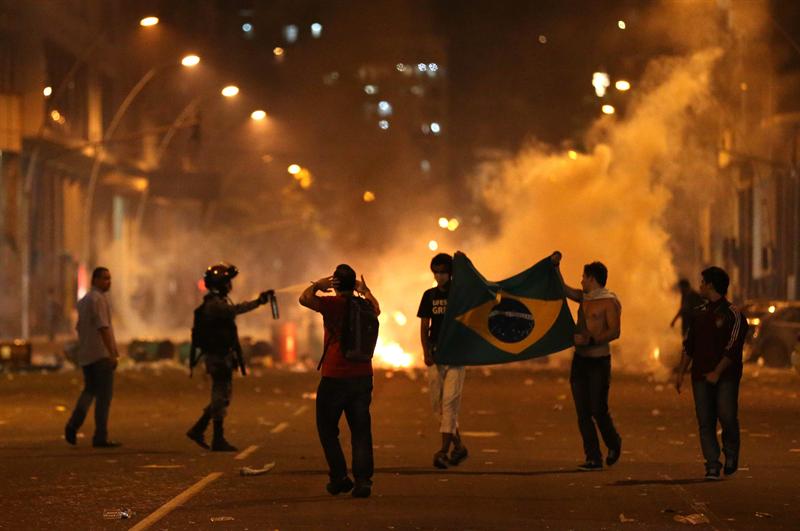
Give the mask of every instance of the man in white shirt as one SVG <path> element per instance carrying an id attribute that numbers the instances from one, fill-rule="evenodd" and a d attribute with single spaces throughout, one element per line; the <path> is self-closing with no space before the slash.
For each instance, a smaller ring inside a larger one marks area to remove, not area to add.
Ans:
<path id="1" fill-rule="evenodd" d="M 92 273 L 92 289 L 77 303 L 78 321 L 77 325 L 78 343 L 76 361 L 83 371 L 85 385 L 72 414 L 65 427 L 65 439 L 69 444 L 76 445 L 77 430 L 81 427 L 92 403 L 95 399 L 95 432 L 93 438 L 93 446 L 103 448 L 121 446 L 118 442 L 108 440 L 107 426 L 113 387 L 114 374 L 119 356 L 111 320 L 111 308 L 106 295 L 112 285 L 110 271 L 104 267 L 97 267 Z"/>

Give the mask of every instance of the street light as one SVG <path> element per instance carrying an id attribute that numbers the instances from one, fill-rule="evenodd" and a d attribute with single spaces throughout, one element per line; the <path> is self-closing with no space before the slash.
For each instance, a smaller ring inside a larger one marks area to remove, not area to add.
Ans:
<path id="1" fill-rule="evenodd" d="M 440 228 L 445 229 L 448 227 L 449 220 L 445 217 L 440 217 L 438 220 L 438 224 Z"/>
<path id="2" fill-rule="evenodd" d="M 233 85 L 228 85 L 222 89 L 221 94 L 225 97 L 229 98 L 234 97 L 239 94 L 239 89 L 237 86 Z"/>
<path id="3" fill-rule="evenodd" d="M 190 54 L 185 56 L 181 59 L 181 63 L 183 66 L 191 68 L 199 64 L 200 62 L 200 57 L 194 54 Z"/>
<path id="4" fill-rule="evenodd" d="M 631 85 L 628 81 L 624 80 L 619 80 L 615 82 L 615 88 L 619 91 L 626 91 L 630 90 L 631 86 Z"/>
<path id="5" fill-rule="evenodd" d="M 288 173 L 292 175 L 296 175 L 299 174 L 302 168 L 297 164 L 291 164 L 287 169 Z"/>
<path id="6" fill-rule="evenodd" d="M 151 27 L 157 25 L 159 22 L 159 18 L 155 16 L 149 16 L 142 18 L 140 21 L 140 25 L 143 27 Z"/>
<path id="7" fill-rule="evenodd" d="M 264 120 L 267 116 L 266 112 L 262 110 L 256 110 L 251 113 L 251 119 L 252 119 L 256 121 L 260 121 Z"/>
<path id="8" fill-rule="evenodd" d="M 605 104 L 607 105 L 603 105 L 601 109 L 603 113 L 607 115 L 611 115 L 615 113 L 615 108 L 611 105 Z"/>
<path id="9" fill-rule="evenodd" d="M 43 90 L 43 94 L 45 97 L 49 97 L 52 95 L 53 91 L 52 87 L 50 86 L 46 86 Z"/>

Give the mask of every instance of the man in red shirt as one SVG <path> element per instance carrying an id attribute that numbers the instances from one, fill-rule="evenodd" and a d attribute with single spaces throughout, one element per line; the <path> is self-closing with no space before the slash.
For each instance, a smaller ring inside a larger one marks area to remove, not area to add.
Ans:
<path id="1" fill-rule="evenodd" d="M 366 285 L 363 277 L 357 282 L 355 272 L 349 265 L 341 264 L 336 269 L 333 276 L 320 279 L 307 288 L 300 296 L 299 304 L 322 314 L 324 326 L 324 349 L 321 364 L 321 379 L 318 387 L 316 401 L 316 418 L 318 433 L 329 468 L 330 481 L 326 488 L 331 495 L 352 491 L 352 497 L 369 497 L 371 493 L 372 477 L 374 470 L 370 410 L 372 386 L 372 362 L 356 362 L 346 359 L 342 353 L 340 340 L 349 297 L 362 296 L 373 306 L 376 314 L 380 313 L 379 304 Z M 347 476 L 347 466 L 339 439 L 339 422 L 343 412 L 351 432 L 352 456 L 352 469 L 355 483 Z M 318 296 L 317 291 L 324 292 L 332 290 L 336 292 L 334 296 Z"/>
<path id="2" fill-rule="evenodd" d="M 693 312 L 684 343 L 684 349 L 676 377 L 676 389 L 679 394 L 682 387 L 684 374 L 691 362 L 692 387 L 702 450 L 705 459 L 706 479 L 714 480 L 720 478 L 720 446 L 717 437 L 717 421 L 722 426 L 722 451 L 725 456 L 724 472 L 726 476 L 735 473 L 738 467 L 740 436 L 738 416 L 738 397 L 740 380 L 742 375 L 742 348 L 748 325 L 739 310 L 725 298 L 729 284 L 729 278 L 726 272 L 718 267 L 711 267 L 701 272 L 700 294 L 708 301 Z"/>

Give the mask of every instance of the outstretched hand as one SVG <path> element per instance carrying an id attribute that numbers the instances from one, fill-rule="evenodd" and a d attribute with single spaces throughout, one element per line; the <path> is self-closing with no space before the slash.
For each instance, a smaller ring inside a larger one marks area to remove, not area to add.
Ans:
<path id="1" fill-rule="evenodd" d="M 260 304 L 264 304 L 269 303 L 270 299 L 274 297 L 274 290 L 270 289 L 271 290 L 267 290 L 260 293 L 258 299 Z"/>

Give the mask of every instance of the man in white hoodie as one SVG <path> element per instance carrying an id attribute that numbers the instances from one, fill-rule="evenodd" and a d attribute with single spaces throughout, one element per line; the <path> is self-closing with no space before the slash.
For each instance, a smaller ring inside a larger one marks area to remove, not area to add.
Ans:
<path id="1" fill-rule="evenodd" d="M 608 451 L 605 464 L 612 466 L 620 457 L 622 440 L 615 427 L 609 412 L 608 400 L 611 364 L 611 351 L 609 343 L 620 336 L 621 303 L 614 293 L 605 288 L 608 275 L 607 267 L 599 262 L 593 262 L 584 266 L 580 290 L 565 285 L 559 269 L 561 254 L 557 250 L 551 258 L 559 273 L 567 298 L 580 303 L 575 337 L 575 351 L 571 367 L 570 382 L 586 459 L 578 468 L 587 471 L 602 470 L 603 464 L 597 433 L 598 428 Z"/>

